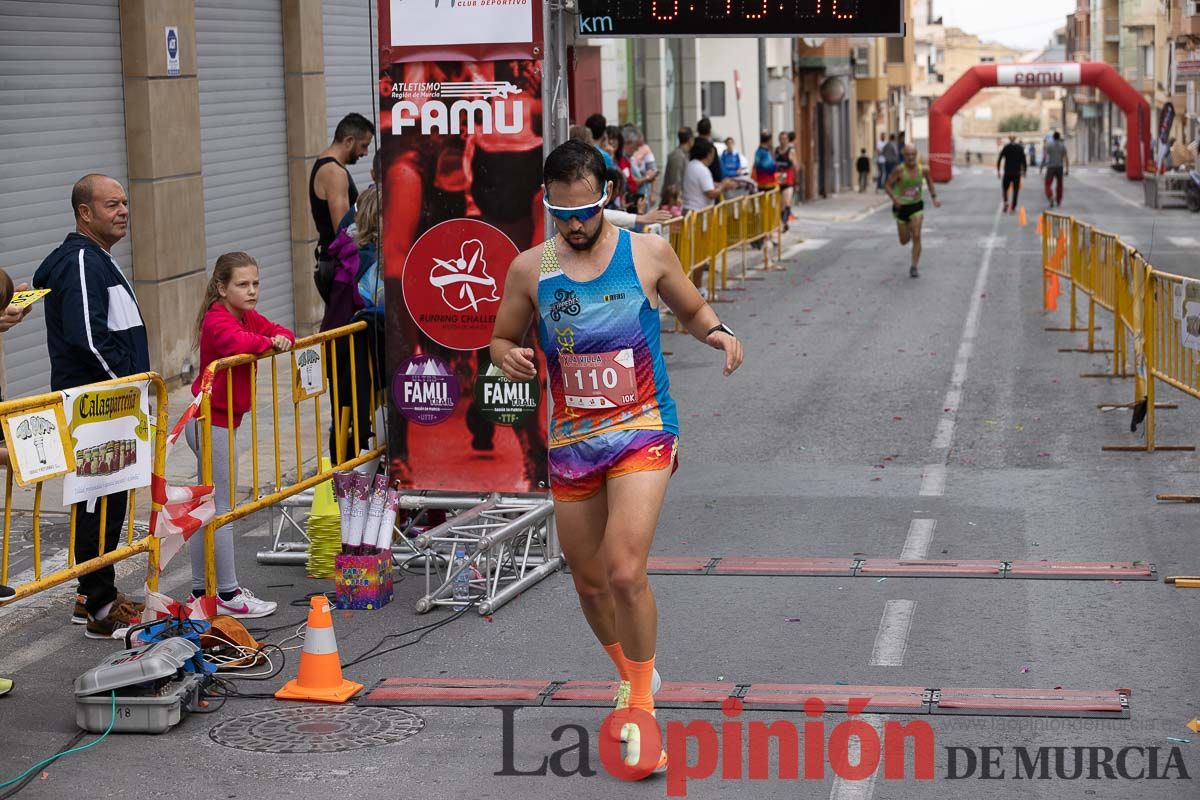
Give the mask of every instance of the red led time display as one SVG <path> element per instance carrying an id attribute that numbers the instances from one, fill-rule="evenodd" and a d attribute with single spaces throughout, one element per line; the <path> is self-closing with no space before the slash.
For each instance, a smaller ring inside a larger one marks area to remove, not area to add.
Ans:
<path id="1" fill-rule="evenodd" d="M 902 0 L 578 0 L 578 33 L 584 37 L 771 36 L 903 35 Z"/>

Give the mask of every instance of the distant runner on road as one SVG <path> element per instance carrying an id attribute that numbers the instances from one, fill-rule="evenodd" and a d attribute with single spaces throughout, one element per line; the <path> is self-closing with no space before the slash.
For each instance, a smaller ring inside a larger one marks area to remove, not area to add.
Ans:
<path id="1" fill-rule="evenodd" d="M 1063 143 L 1061 133 L 1055 130 L 1051 139 L 1044 147 L 1042 167 L 1045 171 L 1045 193 L 1051 208 L 1061 206 L 1063 194 L 1063 178 L 1069 174 L 1069 161 L 1066 147 Z M 1051 185 L 1055 183 L 1055 190 L 1052 195 Z"/>
<path id="2" fill-rule="evenodd" d="M 1002 178 L 1002 191 L 1004 202 L 1003 213 L 1016 213 L 1018 205 L 1018 198 L 1022 180 L 1027 171 L 1027 161 L 1025 151 L 1017 141 L 1017 136 L 1011 136 L 1008 144 L 1003 147 L 997 160 L 997 176 Z M 1009 187 L 1012 187 L 1012 201 L 1010 206 L 1009 199 Z"/>
<path id="3" fill-rule="evenodd" d="M 902 246 L 912 243 L 910 277 L 919 278 L 918 266 L 922 249 L 921 236 L 924 209 L 923 188 L 927 182 L 935 208 L 941 206 L 930 174 L 924 171 L 918 160 L 918 152 L 915 146 L 908 144 L 903 147 L 903 162 L 889 175 L 884 188 L 893 203 L 893 215 L 897 222 L 899 241 Z"/>

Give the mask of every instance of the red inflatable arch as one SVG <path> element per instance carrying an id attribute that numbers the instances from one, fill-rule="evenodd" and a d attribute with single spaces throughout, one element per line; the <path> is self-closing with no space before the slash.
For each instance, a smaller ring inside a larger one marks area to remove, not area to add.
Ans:
<path id="1" fill-rule="evenodd" d="M 980 64 L 971 68 L 931 105 L 929 124 L 930 173 L 935 181 L 946 182 L 952 178 L 953 145 L 952 116 L 981 89 L 996 86 L 1013 86 L 1017 87 L 1090 85 L 1102 91 L 1126 113 L 1126 175 L 1131 180 L 1141 180 L 1144 164 L 1150 161 L 1150 108 L 1146 101 L 1111 65 L 1101 62 L 1071 62 L 1059 64 L 1040 63 L 1028 64 Z"/>

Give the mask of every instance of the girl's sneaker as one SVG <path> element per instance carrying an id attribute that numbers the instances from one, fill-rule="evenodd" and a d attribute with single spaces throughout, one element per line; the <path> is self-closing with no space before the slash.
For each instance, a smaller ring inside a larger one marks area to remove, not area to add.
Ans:
<path id="1" fill-rule="evenodd" d="M 226 601 L 218 596 L 216 606 L 217 614 L 242 619 L 251 619 L 269 616 L 276 611 L 277 603 L 257 598 L 251 591 L 241 587 L 234 596 Z"/>

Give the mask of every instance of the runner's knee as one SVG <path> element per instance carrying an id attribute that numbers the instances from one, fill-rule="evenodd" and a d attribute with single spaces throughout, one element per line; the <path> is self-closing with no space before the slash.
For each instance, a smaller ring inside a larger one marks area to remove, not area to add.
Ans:
<path id="1" fill-rule="evenodd" d="M 609 575 L 609 583 L 613 595 L 619 600 L 628 602 L 635 599 L 650 587 L 644 568 L 637 564 L 626 562 L 612 568 Z"/>
<path id="2" fill-rule="evenodd" d="M 609 583 L 603 573 L 597 570 L 576 570 L 572 568 L 572 577 L 576 591 L 580 598 L 581 602 L 596 601 L 601 599 L 610 593 Z"/>

